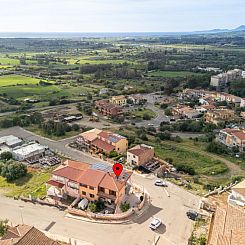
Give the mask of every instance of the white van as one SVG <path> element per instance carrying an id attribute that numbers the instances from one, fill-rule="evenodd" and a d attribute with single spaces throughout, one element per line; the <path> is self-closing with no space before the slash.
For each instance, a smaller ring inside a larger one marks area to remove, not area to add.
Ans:
<path id="1" fill-rule="evenodd" d="M 82 209 L 83 210 L 87 208 L 89 201 L 85 198 L 83 198 L 78 204 L 78 208 Z"/>

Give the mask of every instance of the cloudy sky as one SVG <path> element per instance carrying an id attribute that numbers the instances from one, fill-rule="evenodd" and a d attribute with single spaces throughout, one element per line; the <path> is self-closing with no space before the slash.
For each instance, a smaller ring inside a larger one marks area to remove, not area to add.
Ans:
<path id="1" fill-rule="evenodd" d="M 0 32 L 154 32 L 185 31 L 202 30 L 218 28 L 234 28 L 245 23 L 245 0 L 0 0 Z"/>

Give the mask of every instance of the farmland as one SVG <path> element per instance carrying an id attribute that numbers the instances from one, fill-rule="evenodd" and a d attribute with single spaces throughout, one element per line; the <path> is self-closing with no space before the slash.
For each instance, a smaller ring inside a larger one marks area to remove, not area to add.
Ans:
<path id="1" fill-rule="evenodd" d="M 19 85 L 38 84 L 39 82 L 39 80 L 37 79 L 25 76 L 17 75 L 6 75 L 4 76 L 0 76 L 0 87 L 10 86 Z"/>
<path id="2" fill-rule="evenodd" d="M 182 77 L 182 78 L 190 76 L 199 76 L 203 74 L 191 72 L 185 71 L 155 71 L 148 74 L 151 75 L 149 76 L 156 77 L 171 78 Z"/>

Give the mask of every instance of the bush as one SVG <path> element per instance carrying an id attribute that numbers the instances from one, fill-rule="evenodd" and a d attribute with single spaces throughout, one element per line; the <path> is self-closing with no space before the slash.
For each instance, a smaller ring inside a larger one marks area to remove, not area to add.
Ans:
<path id="1" fill-rule="evenodd" d="M 151 118 L 151 117 L 148 113 L 144 113 L 143 116 L 143 120 L 150 120 Z"/>
<path id="2" fill-rule="evenodd" d="M 123 203 L 121 203 L 120 208 L 122 212 L 125 212 L 129 210 L 130 208 L 130 204 L 125 202 Z"/>
<path id="3" fill-rule="evenodd" d="M 0 220 L 0 236 L 2 236 L 6 233 L 7 229 L 8 220 Z"/>
<path id="4" fill-rule="evenodd" d="M 195 175 L 195 171 L 193 167 L 183 164 L 180 164 L 176 166 L 177 171 L 182 171 L 191 175 Z"/>
<path id="5" fill-rule="evenodd" d="M 11 157 L 13 157 L 11 152 L 3 152 L 2 154 L 1 152 L 0 159 L 6 161 L 7 161 L 11 159 L 13 158 Z"/>
<path id="6" fill-rule="evenodd" d="M 227 148 L 225 148 L 227 147 L 219 143 L 213 142 L 212 142 L 209 144 L 208 145 L 206 149 L 209 153 L 210 152 L 218 154 L 228 154 L 229 152 Z"/>
<path id="7" fill-rule="evenodd" d="M 89 210 L 94 213 L 96 212 L 97 208 L 96 204 L 94 202 L 90 202 L 88 206 Z"/>
<path id="8" fill-rule="evenodd" d="M 119 156 L 118 155 L 118 153 L 117 152 L 113 150 L 113 151 L 110 152 L 109 157 L 112 158 Z"/>
<path id="9" fill-rule="evenodd" d="M 24 164 L 15 162 L 8 164 L 6 164 L 3 166 L 1 171 L 1 175 L 6 178 L 7 181 L 12 181 L 20 178 L 26 175 L 27 173 L 27 168 Z"/>

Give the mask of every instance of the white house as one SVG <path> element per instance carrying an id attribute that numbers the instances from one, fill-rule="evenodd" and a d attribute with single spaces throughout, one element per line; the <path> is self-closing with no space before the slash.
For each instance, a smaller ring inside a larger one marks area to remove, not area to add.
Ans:
<path id="1" fill-rule="evenodd" d="M 243 207 L 245 207 L 245 180 L 243 180 L 243 181 L 239 183 L 232 188 L 232 193 L 229 195 L 228 200 L 229 203 Z"/>

